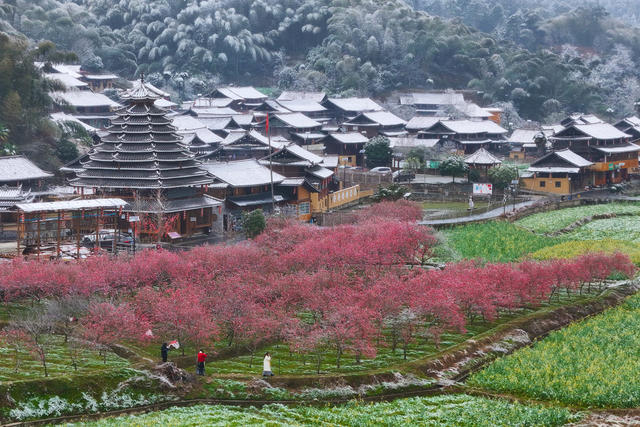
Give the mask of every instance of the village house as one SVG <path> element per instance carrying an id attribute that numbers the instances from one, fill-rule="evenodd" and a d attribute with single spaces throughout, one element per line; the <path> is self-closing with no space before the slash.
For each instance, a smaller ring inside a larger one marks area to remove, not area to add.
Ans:
<path id="1" fill-rule="evenodd" d="M 50 94 L 57 106 L 58 111 L 62 111 L 70 107 L 74 110 L 72 114 L 75 118 L 95 128 L 105 128 L 109 123 L 109 119 L 115 109 L 120 107 L 120 104 L 112 100 L 105 95 L 83 90 L 73 90 L 64 92 L 54 92 Z"/>
<path id="2" fill-rule="evenodd" d="M 255 130 L 250 131 L 234 132 L 229 133 L 220 144 L 220 148 L 216 155 L 217 160 L 238 160 L 254 158 L 259 159 L 269 155 L 270 153 L 283 148 L 288 141 L 278 137 L 271 137 L 271 141 L 265 136 Z"/>
<path id="3" fill-rule="evenodd" d="M 227 106 L 239 110 L 251 110 L 261 105 L 268 97 L 251 86 L 243 87 L 227 86 L 229 87 L 221 87 L 214 90 L 208 97 L 216 99 L 226 99 L 231 101 Z"/>
<path id="4" fill-rule="evenodd" d="M 315 139 L 322 139 L 325 135 L 320 133 L 322 125 L 318 122 L 301 113 L 278 113 L 269 116 L 269 133 L 273 136 L 281 136 L 287 139 L 291 139 L 295 137 L 304 139 L 304 135 L 308 133 L 316 135 Z M 262 128 L 266 134 L 266 118 L 256 127 Z M 308 143 L 312 143 L 313 138 L 310 138 Z"/>
<path id="5" fill-rule="evenodd" d="M 260 208 L 266 212 L 271 212 L 276 205 L 281 212 L 307 222 L 311 219 L 310 202 L 310 194 L 317 191 L 304 177 L 294 178 L 288 178 L 270 169 L 255 159 L 247 159 L 238 161 L 224 162 L 209 162 L 202 164 L 216 180 L 210 187 L 209 193 L 226 201 L 226 216 L 224 220 L 228 230 L 229 225 L 240 221 L 242 212 Z M 274 193 L 272 199 L 271 192 L 271 182 L 274 186 Z"/>
<path id="6" fill-rule="evenodd" d="M 107 89 L 112 89 L 114 81 L 119 77 L 114 74 L 92 74 L 86 73 L 80 78 L 84 81 L 87 82 L 90 88 L 95 92 L 101 92 Z"/>
<path id="7" fill-rule="evenodd" d="M 0 157 L 0 240 L 12 240 L 16 238 L 17 228 L 17 213 L 12 209 L 16 204 L 32 202 L 36 197 L 36 192 L 42 191 L 45 186 L 47 180 L 54 176 L 51 173 L 44 171 L 24 156 L 19 155 Z"/>
<path id="8" fill-rule="evenodd" d="M 328 117 L 336 121 L 335 123 L 340 124 L 346 121 L 354 118 L 359 114 L 363 112 L 378 111 L 382 111 L 385 109 L 369 98 L 327 98 L 322 105 L 327 109 Z"/>
<path id="9" fill-rule="evenodd" d="M 635 142 L 640 141 L 640 119 L 636 116 L 632 116 L 621 120 L 614 124 L 617 129 L 631 136 L 630 142 Z"/>
<path id="10" fill-rule="evenodd" d="M 590 168 L 591 174 L 588 185 L 597 186 L 607 185 L 621 182 L 629 177 L 630 170 L 638 168 L 638 153 L 640 146 L 630 143 L 631 135 L 627 134 L 610 124 L 591 119 L 591 122 L 585 124 L 581 121 L 564 122 L 564 129 L 549 137 L 548 139 L 556 151 L 568 149 L 585 159 L 593 164 Z"/>
<path id="11" fill-rule="evenodd" d="M 377 111 L 373 112 L 364 112 L 359 114 L 354 118 L 342 124 L 349 131 L 361 132 L 369 138 L 372 138 L 379 135 L 388 136 L 398 136 L 406 133 L 404 127 L 406 123 L 405 121 L 391 113 L 386 111 Z"/>
<path id="12" fill-rule="evenodd" d="M 335 132 L 329 134 L 323 141 L 325 148 L 325 154 L 338 155 L 338 163 L 342 166 L 356 166 L 363 165 L 364 155 L 362 152 L 369 139 L 368 137 L 359 132 Z"/>
<path id="13" fill-rule="evenodd" d="M 429 128 L 418 133 L 420 138 L 429 139 L 448 139 L 453 141 L 466 154 L 471 154 L 480 148 L 484 148 L 498 152 L 508 145 L 505 136 L 508 131 L 490 120 L 481 121 L 459 120 L 442 120 L 437 122 Z"/>
<path id="14" fill-rule="evenodd" d="M 579 155 L 568 149 L 554 151 L 532 162 L 528 170 L 530 176 L 521 178 L 521 183 L 524 188 L 533 191 L 558 194 L 564 195 L 584 189 L 585 186 L 592 185 L 592 175 L 590 169 L 593 163 Z"/>
<path id="15" fill-rule="evenodd" d="M 315 102 L 321 104 L 327 99 L 326 92 L 316 92 L 294 91 L 283 91 L 277 99 L 279 101 L 293 101 L 306 100 Z"/>
<path id="16" fill-rule="evenodd" d="M 508 139 L 509 146 L 510 146 L 509 158 L 512 160 L 524 160 L 525 158 L 536 157 L 538 154 L 538 148 L 535 142 L 536 138 L 545 137 L 542 130 L 530 129 L 515 129 Z"/>

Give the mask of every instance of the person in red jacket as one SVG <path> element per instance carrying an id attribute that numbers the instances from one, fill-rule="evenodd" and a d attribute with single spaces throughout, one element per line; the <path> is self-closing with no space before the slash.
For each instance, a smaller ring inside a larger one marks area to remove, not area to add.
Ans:
<path id="1" fill-rule="evenodd" d="M 206 352 L 205 354 L 202 349 L 200 349 L 197 355 L 197 374 L 200 375 L 204 375 L 205 367 L 205 361 L 207 357 L 207 356 Z"/>

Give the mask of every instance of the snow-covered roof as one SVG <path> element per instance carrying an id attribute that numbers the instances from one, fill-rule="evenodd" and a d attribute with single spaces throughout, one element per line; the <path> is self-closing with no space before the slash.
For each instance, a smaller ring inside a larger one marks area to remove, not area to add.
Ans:
<path id="1" fill-rule="evenodd" d="M 227 128 L 231 121 L 231 117 L 200 117 L 199 120 L 207 126 L 211 130 L 222 130 Z"/>
<path id="2" fill-rule="evenodd" d="M 464 98 L 462 94 L 456 93 L 441 92 L 439 93 L 413 93 L 403 99 L 405 104 L 415 104 L 438 105 L 451 105 L 464 103 Z"/>
<path id="3" fill-rule="evenodd" d="M 560 167 L 529 167 L 528 171 L 538 173 L 569 173 L 576 174 L 580 172 L 580 168 Z"/>
<path id="4" fill-rule="evenodd" d="M 73 122 L 78 124 L 84 128 L 88 132 L 93 132 L 97 131 L 97 129 L 85 123 L 73 116 L 62 112 L 52 113 L 50 116 L 51 120 L 57 123 L 64 124 L 64 122 Z"/>
<path id="5" fill-rule="evenodd" d="M 193 138 L 197 136 L 200 140 L 206 144 L 214 144 L 222 142 L 224 139 L 209 130 L 210 129 L 198 129 L 194 131 L 177 132 L 185 136 L 185 142 L 191 142 L 192 138 L 189 137 L 189 135 L 193 135 Z"/>
<path id="6" fill-rule="evenodd" d="M 325 179 L 328 178 L 334 174 L 334 172 L 326 168 L 319 165 L 304 170 L 306 172 L 316 177 L 321 179 Z"/>
<path id="7" fill-rule="evenodd" d="M 19 155 L 11 156 L 0 157 L 0 182 L 7 182 L 31 180 L 46 178 L 53 176 L 54 175 L 41 169 L 28 159 L 26 157 Z"/>
<path id="8" fill-rule="evenodd" d="M 251 125 L 252 122 L 254 117 L 253 114 L 237 114 L 232 116 L 233 121 L 237 123 L 240 126 L 247 126 Z"/>
<path id="9" fill-rule="evenodd" d="M 601 140 L 606 140 L 626 138 L 631 136 L 621 131 L 612 125 L 608 123 L 595 123 L 593 124 L 576 124 L 572 126 L 577 129 L 581 132 L 593 138 Z"/>
<path id="10" fill-rule="evenodd" d="M 329 168 L 337 168 L 338 166 L 339 156 L 337 155 L 324 155 L 323 157 L 322 166 Z"/>
<path id="11" fill-rule="evenodd" d="M 323 158 L 317 155 L 312 153 L 296 144 L 290 144 L 283 148 L 291 153 L 300 158 L 308 161 L 315 165 L 322 163 Z"/>
<path id="12" fill-rule="evenodd" d="M 118 78 L 118 76 L 114 74 L 87 74 L 83 76 L 83 77 L 88 80 L 113 80 Z"/>
<path id="13" fill-rule="evenodd" d="M 341 143 L 348 144 L 357 144 L 366 143 L 370 140 L 366 136 L 358 132 L 338 132 L 334 133 L 329 133 L 330 137 Z"/>
<path id="14" fill-rule="evenodd" d="M 206 125 L 198 119 L 188 115 L 179 115 L 172 118 L 172 124 L 176 127 L 178 131 L 182 132 L 189 131 L 193 131 L 199 129 L 207 129 Z"/>
<path id="15" fill-rule="evenodd" d="M 118 198 L 106 198 L 104 199 L 84 199 L 65 201 L 48 202 L 28 203 L 21 203 L 16 205 L 17 208 L 25 212 L 42 212 L 47 211 L 52 212 L 66 210 L 76 210 L 100 208 L 117 208 L 128 205 L 126 201 Z"/>
<path id="16" fill-rule="evenodd" d="M 624 121 L 633 126 L 640 126 L 640 118 L 639 118 L 636 116 L 631 116 L 626 118 L 622 121 Z"/>
<path id="17" fill-rule="evenodd" d="M 87 83 L 80 80 L 76 78 L 71 75 L 63 73 L 47 73 L 43 75 L 48 79 L 57 81 L 63 84 L 67 88 L 74 88 L 87 87 L 88 85 Z"/>
<path id="18" fill-rule="evenodd" d="M 493 113 L 490 112 L 474 103 L 468 102 L 466 103 L 462 103 L 454 105 L 455 108 L 466 116 L 470 118 L 488 118 L 493 116 Z"/>
<path id="19" fill-rule="evenodd" d="M 375 111 L 371 112 L 363 112 L 353 119 L 345 123 L 352 124 L 350 123 L 357 124 L 357 121 L 364 117 L 370 121 L 375 123 L 381 126 L 402 126 L 406 124 L 404 120 L 387 111 Z"/>
<path id="20" fill-rule="evenodd" d="M 390 137 L 389 139 L 391 148 L 399 149 L 402 148 L 412 148 L 416 147 L 433 148 L 441 140 L 437 139 L 423 139 L 417 138 L 413 136 L 401 136 L 399 137 Z"/>
<path id="21" fill-rule="evenodd" d="M 508 131 L 492 121 L 488 120 L 479 121 L 463 120 L 446 120 L 439 122 L 444 126 L 454 132 L 460 134 L 476 134 L 480 133 L 499 134 L 506 134 Z"/>
<path id="22" fill-rule="evenodd" d="M 51 64 L 51 66 L 56 72 L 61 73 L 67 74 L 73 77 L 78 78 L 82 77 L 82 74 L 80 73 L 81 65 L 58 64 Z M 40 63 L 42 67 L 45 63 Z"/>
<path id="23" fill-rule="evenodd" d="M 359 98 L 353 97 L 351 98 L 329 98 L 328 101 L 329 102 L 338 108 L 344 111 L 351 112 L 378 111 L 382 111 L 384 109 L 375 102 L 369 98 Z"/>
<path id="24" fill-rule="evenodd" d="M 480 148 L 473 153 L 466 157 L 465 158 L 465 163 L 470 164 L 487 165 L 491 165 L 503 163 L 499 159 L 485 149 L 484 148 Z"/>
<path id="25" fill-rule="evenodd" d="M 309 92 L 289 91 L 285 91 L 276 99 L 279 101 L 285 101 L 306 100 L 313 101 L 317 103 L 321 103 L 326 98 L 326 94 L 323 92 Z"/>
<path id="26" fill-rule="evenodd" d="M 552 154 L 554 154 L 571 164 L 579 168 L 593 165 L 593 163 L 585 159 L 581 156 L 575 153 L 569 149 L 564 150 L 556 151 Z"/>
<path id="27" fill-rule="evenodd" d="M 509 142 L 515 144 L 524 144 L 533 143 L 534 140 L 537 134 L 541 133 L 541 130 L 521 129 L 515 129 L 512 134 L 508 139 Z"/>
<path id="28" fill-rule="evenodd" d="M 305 99 L 300 100 L 278 100 L 278 103 L 283 107 L 293 112 L 309 113 L 310 112 L 320 112 L 328 110 L 317 102 L 313 100 Z"/>
<path id="29" fill-rule="evenodd" d="M 54 99 L 64 102 L 74 107 L 108 107 L 113 108 L 120 107 L 120 104 L 112 100 L 105 95 L 88 91 L 68 91 L 66 92 L 52 92 L 51 95 Z"/>
<path id="30" fill-rule="evenodd" d="M 229 133 L 226 137 L 221 143 L 223 145 L 230 145 L 246 136 L 250 137 L 257 142 L 267 147 L 269 146 L 269 141 L 267 137 L 261 134 L 255 130 L 250 131 L 236 132 Z M 277 149 L 282 149 L 286 144 L 287 146 L 288 141 L 283 141 L 278 138 L 272 137 L 271 140 L 271 144 L 272 148 Z"/>
<path id="31" fill-rule="evenodd" d="M 286 114 L 275 114 L 276 119 L 277 118 L 287 125 L 297 129 L 301 129 L 319 127 L 322 125 L 320 123 L 312 119 L 301 113 L 288 113 Z"/>
<path id="32" fill-rule="evenodd" d="M 162 108 L 169 108 L 176 107 L 178 104 L 163 98 L 161 98 L 154 101 L 154 105 L 157 107 Z"/>
<path id="33" fill-rule="evenodd" d="M 234 187 L 249 187 L 270 184 L 271 180 L 271 172 L 269 168 L 261 164 L 255 159 L 242 160 L 227 162 L 207 162 L 202 164 L 202 167 L 207 170 L 210 174 Z M 273 183 L 279 183 L 283 181 L 285 177 L 273 171 Z"/>
<path id="34" fill-rule="evenodd" d="M 217 91 L 227 98 L 235 100 L 248 100 L 261 99 L 265 99 L 268 97 L 266 95 L 260 92 L 253 87 L 249 86 L 241 87 L 227 87 L 217 88 Z"/>
<path id="35" fill-rule="evenodd" d="M 640 146 L 632 143 L 616 146 L 593 146 L 594 149 L 601 151 L 608 154 L 618 153 L 622 153 L 635 152 L 640 151 Z"/>
<path id="36" fill-rule="evenodd" d="M 238 112 L 228 107 L 211 107 L 209 108 L 200 108 L 193 110 L 197 115 L 199 117 L 230 117 L 238 114 Z"/>
<path id="37" fill-rule="evenodd" d="M 431 127 L 439 121 L 446 120 L 448 119 L 445 117 L 423 116 L 413 116 L 405 126 L 407 130 L 415 131 L 427 129 Z"/>
<path id="38" fill-rule="evenodd" d="M 190 103 L 190 108 L 195 110 L 205 108 L 220 108 L 229 106 L 234 100 L 227 98 L 201 98 L 196 99 Z"/>

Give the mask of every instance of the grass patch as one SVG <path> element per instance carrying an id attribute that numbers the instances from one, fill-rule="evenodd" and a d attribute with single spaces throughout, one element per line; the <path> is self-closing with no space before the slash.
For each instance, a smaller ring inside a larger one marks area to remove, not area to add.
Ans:
<path id="1" fill-rule="evenodd" d="M 561 239 L 537 235 L 525 229 L 504 221 L 493 221 L 485 223 L 464 225 L 443 232 L 447 239 L 449 246 L 463 258 L 470 259 L 480 258 L 492 262 L 510 262 L 515 261 L 527 254 L 561 242 Z"/>
<path id="2" fill-rule="evenodd" d="M 171 408 L 167 410 L 146 414 L 107 419 L 76 425 L 97 426 L 142 426 L 173 425 L 190 426 L 209 425 L 214 426 L 239 425 L 326 425 L 349 426 L 381 425 L 396 426 L 400 425 L 447 426 L 506 426 L 539 425 L 552 426 L 561 425 L 581 418 L 566 409 L 520 404 L 463 395 L 447 395 L 434 397 L 420 397 L 396 400 L 392 402 L 365 404 L 354 401 L 348 404 L 339 406 L 319 407 L 300 406 L 292 408 L 280 405 L 269 405 L 260 409 L 202 405 L 186 408 Z"/>
<path id="3" fill-rule="evenodd" d="M 87 349 L 81 350 L 77 366 L 77 371 L 73 368 L 71 359 L 69 355 L 69 345 L 65 344 L 63 336 L 51 335 L 45 338 L 49 348 L 47 355 L 47 365 L 50 377 L 77 375 L 84 375 L 128 367 L 128 361 L 111 352 L 107 352 L 106 365 L 101 356 L 95 351 Z M 17 366 L 15 350 L 7 347 L 0 347 L 0 383 L 7 381 L 17 381 L 44 378 L 44 370 L 39 360 L 37 360 L 24 348 L 18 350 L 17 359 Z"/>
<path id="4" fill-rule="evenodd" d="M 640 243 L 640 219 L 633 216 L 621 217 L 597 220 L 586 224 L 564 235 L 567 239 L 574 240 L 592 240 L 613 239 Z"/>
<path id="5" fill-rule="evenodd" d="M 640 215 L 640 204 L 624 203 L 609 203 L 611 204 L 589 205 L 562 209 L 548 212 L 533 214 L 517 221 L 517 225 L 538 233 L 551 233 L 562 229 L 584 218 L 599 214 L 606 214 L 610 213 L 617 214 L 636 214 Z"/>
<path id="6" fill-rule="evenodd" d="M 532 347 L 526 348 L 498 360 L 482 371 L 471 377 L 469 385 L 496 391 L 513 393 L 530 397 L 584 406 L 630 408 L 640 406 L 640 364 L 637 359 L 640 346 L 640 293 L 628 299 L 623 305 L 553 333 Z"/>

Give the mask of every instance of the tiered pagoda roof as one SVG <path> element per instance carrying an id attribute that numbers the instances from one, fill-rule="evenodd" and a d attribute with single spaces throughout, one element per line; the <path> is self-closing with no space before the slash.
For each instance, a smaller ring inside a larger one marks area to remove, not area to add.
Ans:
<path id="1" fill-rule="evenodd" d="M 182 141 L 165 110 L 154 106 L 154 101 L 160 97 L 141 80 L 134 87 L 123 95 L 128 104 L 115 112 L 116 116 L 107 129 L 108 133 L 93 149 L 89 155 L 89 160 L 83 163 L 75 179 L 71 181 L 73 186 L 101 188 L 164 189 L 205 185 L 213 182 L 189 149 Z"/>

